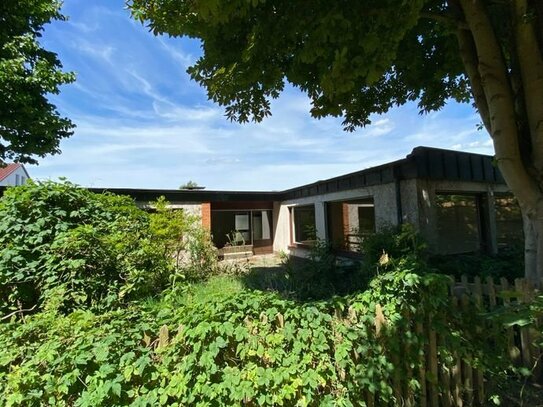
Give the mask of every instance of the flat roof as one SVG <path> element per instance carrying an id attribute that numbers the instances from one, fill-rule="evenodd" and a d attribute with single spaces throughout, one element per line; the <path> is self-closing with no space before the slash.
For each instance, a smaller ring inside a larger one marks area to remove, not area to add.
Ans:
<path id="1" fill-rule="evenodd" d="M 506 184 L 499 170 L 494 164 L 493 156 L 420 146 L 413 149 L 411 153 L 402 159 L 381 165 L 282 191 L 238 191 L 200 190 L 147 189 L 135 188 L 87 188 L 93 192 L 98 193 L 109 192 L 121 195 L 128 195 L 140 202 L 147 202 L 154 201 L 163 195 L 169 202 L 203 202 L 268 201 L 281 201 L 389 183 L 396 181 L 416 178 L 436 180 L 444 180 L 466 182 L 480 182 L 496 184 Z M 5 187 L 0 187 L 1 194 Z"/>

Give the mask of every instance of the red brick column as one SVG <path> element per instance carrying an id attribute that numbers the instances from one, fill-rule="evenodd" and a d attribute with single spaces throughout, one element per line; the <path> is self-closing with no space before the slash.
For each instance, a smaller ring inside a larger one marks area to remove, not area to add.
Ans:
<path id="1" fill-rule="evenodd" d="M 342 206 L 342 210 L 343 232 L 345 239 L 350 232 L 349 217 L 349 204 L 347 203 L 343 203 Z"/>
<path id="2" fill-rule="evenodd" d="M 208 230 L 211 230 L 211 205 L 209 202 L 205 202 L 201 204 L 201 208 L 202 216 L 201 215 L 202 221 L 202 226 Z"/>

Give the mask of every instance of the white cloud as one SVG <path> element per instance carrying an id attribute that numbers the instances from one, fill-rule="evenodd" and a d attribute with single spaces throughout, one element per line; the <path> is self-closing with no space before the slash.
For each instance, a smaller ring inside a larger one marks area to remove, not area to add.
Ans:
<path id="1" fill-rule="evenodd" d="M 395 127 L 393 122 L 388 118 L 382 118 L 375 121 L 371 124 L 361 131 L 365 136 L 372 137 L 376 137 L 385 135 L 390 133 Z"/>
<path id="2" fill-rule="evenodd" d="M 191 107 L 179 106 L 171 102 L 162 100 L 156 100 L 152 102 L 154 111 L 158 117 L 171 121 L 182 121 L 186 120 L 193 121 L 204 121 L 213 120 L 221 116 L 222 111 L 219 109 L 206 106 L 196 106 L 192 108 Z"/>
<path id="3" fill-rule="evenodd" d="M 177 48 L 168 43 L 164 38 L 158 38 L 159 42 L 173 60 L 181 64 L 181 66 L 185 69 L 192 65 L 196 62 L 196 58 L 192 54 L 183 52 L 182 48 Z"/>
<path id="4" fill-rule="evenodd" d="M 65 66 L 78 72 L 78 82 L 53 99 L 63 114 L 70 116 L 78 126 L 73 137 L 60 143 L 64 154 L 44 159 L 39 167 L 30 167 L 31 176 L 56 178 L 63 175 L 82 185 L 121 187 L 175 188 L 190 178 L 210 189 L 279 190 L 324 179 L 402 158 L 419 145 L 491 153 L 492 145 L 486 133 L 476 131 L 475 126 L 480 120 L 470 107 L 452 103 L 437 113 L 421 116 L 415 103 L 393 109 L 388 114 L 371 116 L 373 124 L 352 133 L 344 132 L 339 118 L 314 119 L 310 116 L 311 100 L 289 85 L 278 100 L 272 101 L 272 116 L 261 123 L 241 125 L 226 121 L 223 108 L 208 102 L 206 92 L 181 72 L 196 61 L 200 51 L 198 42 L 183 39 L 155 38 L 144 27 L 129 19 L 121 0 L 97 0 L 89 3 L 81 0 L 67 12 L 73 15 L 72 24 L 53 23 L 53 29 L 46 31 L 46 39 L 53 49 L 58 49 Z"/>
<path id="5" fill-rule="evenodd" d="M 110 64 L 112 63 L 112 55 L 116 50 L 113 46 L 93 43 L 89 41 L 79 39 L 79 40 L 73 42 L 72 46 L 79 51 L 87 54 L 93 57 L 101 59 L 105 61 Z"/>

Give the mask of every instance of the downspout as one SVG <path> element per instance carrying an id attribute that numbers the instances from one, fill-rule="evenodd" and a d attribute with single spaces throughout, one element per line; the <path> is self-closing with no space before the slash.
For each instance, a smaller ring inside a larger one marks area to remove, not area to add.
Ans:
<path id="1" fill-rule="evenodd" d="M 402 225 L 403 223 L 402 201 L 401 192 L 401 186 L 400 167 L 396 165 L 393 169 L 393 174 L 395 186 L 396 203 L 397 213 L 397 222 L 398 226 Z"/>

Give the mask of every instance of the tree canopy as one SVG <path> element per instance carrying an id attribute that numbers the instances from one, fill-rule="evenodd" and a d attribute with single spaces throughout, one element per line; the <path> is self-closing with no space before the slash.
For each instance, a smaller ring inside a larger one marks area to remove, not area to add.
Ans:
<path id="1" fill-rule="evenodd" d="M 259 121 L 270 114 L 270 100 L 279 96 L 287 81 L 307 93 L 312 103 L 311 114 L 317 118 L 329 115 L 343 117 L 346 130 L 369 124 L 371 114 L 385 113 L 394 106 L 416 100 L 422 112 L 440 109 L 451 99 L 463 102 L 473 102 L 481 117 L 481 122 L 493 139 L 497 163 L 509 186 L 517 197 L 523 213 L 526 242 L 526 273 L 536 283 L 543 278 L 543 2 L 534 0 L 497 1 L 493 0 L 399 0 L 295 1 L 237 0 L 226 2 L 215 0 L 186 1 L 156 0 L 128 0 L 134 17 L 146 23 L 154 33 L 197 38 L 202 42 L 203 55 L 188 71 L 193 79 L 206 88 L 210 99 L 225 107 L 227 116 L 236 122 Z"/>
<path id="2" fill-rule="evenodd" d="M 180 185 L 179 189 L 182 190 L 205 189 L 205 187 L 200 186 L 197 182 L 190 180 L 189 181 L 181 185 Z"/>
<path id="3" fill-rule="evenodd" d="M 211 99 L 225 107 L 229 118 L 241 121 L 260 120 L 270 113 L 269 100 L 278 96 L 283 89 L 286 80 L 306 92 L 312 100 L 312 113 L 316 118 L 326 115 L 343 116 L 348 129 L 369 123 L 369 114 L 385 112 L 393 106 L 417 99 L 422 110 L 438 109 L 451 97 L 464 101 L 469 100 L 469 90 L 452 25 L 439 23 L 423 16 L 424 11 L 442 14 L 442 2 L 414 1 L 378 1 L 307 2 L 293 1 L 272 2 L 239 0 L 234 2 L 198 1 L 133 0 L 132 5 L 134 15 L 141 19 L 147 19 L 153 32 L 201 38 L 204 54 L 189 71 L 193 79 L 205 86 Z"/>
<path id="4" fill-rule="evenodd" d="M 65 20 L 60 11 L 61 2 L 56 0 L 3 0 L 0 4 L 0 95 L 0 159 L 4 159 L 30 163 L 36 163 L 36 156 L 42 157 L 46 155 L 59 153 L 59 140 L 72 135 L 74 126 L 68 118 L 61 117 L 55 106 L 48 101 L 47 95 L 59 93 L 59 86 L 73 82 L 75 78 L 74 73 L 62 72 L 62 65 L 56 54 L 43 48 L 39 41 L 44 25 L 54 20 Z"/>

